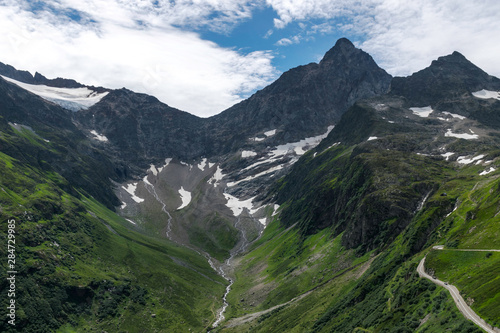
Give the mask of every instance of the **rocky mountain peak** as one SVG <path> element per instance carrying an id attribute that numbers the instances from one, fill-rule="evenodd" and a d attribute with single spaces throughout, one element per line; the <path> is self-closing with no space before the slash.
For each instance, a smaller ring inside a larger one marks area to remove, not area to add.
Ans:
<path id="1" fill-rule="evenodd" d="M 391 94 L 396 95 L 403 96 L 413 105 L 423 106 L 426 105 L 434 105 L 441 102 L 457 98 L 461 96 L 468 96 L 473 92 L 484 89 L 491 90 L 500 90 L 500 81 L 499 79 L 489 75 L 471 62 L 459 52 L 456 51 L 451 54 L 446 56 L 440 57 L 432 62 L 430 66 L 407 77 L 395 77 L 391 84 Z"/>
<path id="2" fill-rule="evenodd" d="M 352 42 L 346 38 L 340 38 L 335 44 L 324 56 L 320 63 L 321 64 L 332 62 L 338 62 L 344 60 L 349 60 L 351 57 L 364 52 L 356 48 Z"/>
<path id="3" fill-rule="evenodd" d="M 286 72 L 277 80 L 269 86 L 258 92 L 248 99 L 234 106 L 211 119 L 213 123 L 212 128 L 219 128 L 217 131 L 224 142 L 232 142 L 236 136 L 248 138 L 270 130 L 277 130 L 276 135 L 272 137 L 276 144 L 296 141 L 312 135 L 318 135 L 324 133 L 328 126 L 339 120 L 341 116 L 357 99 L 369 97 L 387 92 L 392 77 L 377 65 L 370 55 L 357 48 L 345 37 L 336 42 L 335 46 L 326 53 L 323 59 L 319 64 L 313 63 L 295 68 Z M 266 141 L 262 144 L 270 144 Z"/>

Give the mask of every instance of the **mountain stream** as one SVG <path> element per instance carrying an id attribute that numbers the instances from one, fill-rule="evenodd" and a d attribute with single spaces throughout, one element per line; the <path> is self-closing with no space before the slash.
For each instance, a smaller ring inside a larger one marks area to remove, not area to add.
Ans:
<path id="1" fill-rule="evenodd" d="M 245 229 L 241 225 L 241 219 L 238 217 L 234 227 L 241 232 L 242 238 L 230 253 L 230 257 L 224 263 L 220 263 L 218 267 L 214 264 L 214 259 L 207 253 L 203 251 L 203 253 L 189 246 L 186 246 L 206 258 L 210 266 L 223 278 L 229 282 L 229 283 L 223 296 L 223 306 L 218 312 L 216 321 L 212 324 L 212 328 L 216 328 L 225 318 L 224 313 L 228 306 L 227 297 L 231 289 L 233 281 L 227 274 L 231 266 L 231 263 L 235 256 L 243 252 L 249 243 L 247 238 Z M 157 201 L 162 205 L 162 211 L 168 216 L 166 236 L 170 240 L 175 242 L 175 240 L 171 238 L 172 222 L 172 215 L 166 210 L 166 205 L 157 194 L 155 187 L 153 184 L 146 180 L 144 183 L 149 193 L 154 196 Z"/>

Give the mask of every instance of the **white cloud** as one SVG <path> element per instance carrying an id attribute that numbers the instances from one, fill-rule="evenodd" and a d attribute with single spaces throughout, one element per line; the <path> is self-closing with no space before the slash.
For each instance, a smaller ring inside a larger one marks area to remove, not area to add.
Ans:
<path id="1" fill-rule="evenodd" d="M 282 29 L 292 22 L 315 19 L 327 21 L 312 27 L 309 33 L 333 33 L 334 26 L 337 33 L 344 33 L 352 39 L 360 41 L 359 46 L 374 56 L 380 65 L 393 75 L 408 75 L 427 66 L 437 57 L 458 51 L 464 54 L 467 58 L 490 74 L 500 76 L 500 64 L 498 60 L 500 49 L 500 2 L 496 0 L 469 1 L 465 0 L 416 0 L 412 1 L 396 0 L 360 0 L 356 1 L 340 0 L 336 1 L 324 0 L 265 0 L 276 11 L 278 16 L 274 22 L 276 29 Z"/>
<path id="2" fill-rule="evenodd" d="M 267 31 L 263 38 L 266 39 L 267 39 L 275 32 L 271 29 Z"/>
<path id="3" fill-rule="evenodd" d="M 479 1 L 475 2 L 454 0 L 431 1 L 427 0 L 419 0 L 396 5 L 388 1 L 377 7 L 372 20 L 368 20 L 361 32 L 367 34 L 367 40 L 359 45 L 378 58 L 380 65 L 390 72 L 396 75 L 407 75 L 428 66 L 430 62 L 440 56 L 458 51 L 464 54 L 467 58 L 486 71 L 495 75 L 500 75 L 500 64 L 497 56 L 500 52 L 500 1 Z"/>
<path id="4" fill-rule="evenodd" d="M 83 2 L 74 0 L 48 2 L 46 7 L 33 12 L 27 3 L 14 1 L 4 2 L 0 12 L 0 47 L 3 51 L 0 61 L 33 72 L 38 71 L 49 77 L 68 77 L 88 85 L 100 85 L 112 88 L 126 87 L 132 90 L 153 95 L 171 106 L 202 116 L 206 116 L 217 113 L 241 100 L 242 96 L 266 85 L 276 77 L 276 72 L 271 64 L 272 54 L 268 51 L 260 51 L 244 54 L 232 49 L 220 47 L 215 43 L 201 39 L 198 34 L 181 30 L 173 25 L 207 25 L 211 29 L 224 29 L 252 13 L 244 1 L 178 1 L 174 6 L 167 1 L 158 1 L 159 10 L 149 1 L 112 1 L 96 0 Z M 84 17 L 84 25 L 63 14 L 70 7 L 74 14 Z"/>
<path id="5" fill-rule="evenodd" d="M 256 9 L 267 6 L 275 10 L 274 27 L 265 34 L 264 39 L 276 38 L 275 46 L 286 46 L 311 40 L 318 35 L 344 35 L 373 56 L 379 65 L 394 75 L 408 75 L 429 65 L 432 60 L 456 50 L 490 74 L 500 76 L 500 33 L 500 2 L 496 0 L 416 0 L 412 1 L 394 0 L 203 0 L 48 0 L 35 2 L 24 0 L 0 0 L 0 61 L 34 72 L 38 71 L 47 76 L 73 78 L 85 84 L 100 85 L 112 88 L 126 87 L 135 91 L 151 94 L 170 105 L 199 115 L 207 116 L 221 111 L 239 101 L 249 93 L 270 83 L 277 75 L 272 63 L 273 55 L 269 50 L 245 53 L 236 49 L 221 47 L 190 31 L 205 30 L 227 34 L 237 25 L 251 18 Z M 292 27 L 294 21 L 301 30 L 278 30 Z"/>
<path id="6" fill-rule="evenodd" d="M 302 39 L 303 38 L 299 35 L 296 35 L 289 38 L 283 38 L 276 42 L 276 45 L 281 46 L 286 46 L 294 44 L 299 44 Z"/>

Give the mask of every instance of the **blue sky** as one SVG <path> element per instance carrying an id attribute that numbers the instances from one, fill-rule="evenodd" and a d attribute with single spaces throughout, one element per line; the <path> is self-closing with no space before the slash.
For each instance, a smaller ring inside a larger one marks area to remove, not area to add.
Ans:
<path id="1" fill-rule="evenodd" d="M 379 65 L 393 75 L 408 75 L 427 66 L 437 57 L 458 51 L 491 75 L 500 76 L 500 2 L 495 0 L 334 0 L 60 0 L 0 0 L 0 61 L 31 72 L 37 71 L 50 78 L 59 77 L 73 78 L 85 84 L 117 88 L 126 87 L 132 90 L 153 95 L 171 106 L 205 117 L 218 113 L 274 81 L 283 72 L 296 66 L 319 61 L 340 37 L 347 37 L 359 47 L 371 54 Z"/>

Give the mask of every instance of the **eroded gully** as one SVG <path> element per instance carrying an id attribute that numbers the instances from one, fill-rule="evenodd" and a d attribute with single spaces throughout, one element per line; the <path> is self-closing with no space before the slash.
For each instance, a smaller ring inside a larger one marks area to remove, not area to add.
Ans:
<path id="1" fill-rule="evenodd" d="M 226 291 L 223 297 L 223 306 L 218 313 L 217 318 L 212 327 L 215 328 L 225 319 L 224 313 L 227 308 L 228 304 L 227 300 L 227 296 L 231 290 L 231 287 L 234 282 L 227 274 L 224 268 L 229 271 L 232 262 L 235 256 L 243 252 L 249 243 L 247 238 L 245 229 L 241 227 L 241 220 L 239 216 L 234 226 L 234 227 L 240 231 L 242 236 L 240 241 L 230 253 L 230 257 L 226 260 L 225 264 L 221 264 L 219 268 L 220 275 L 229 282 L 228 286 L 226 287 Z"/>
<path id="2" fill-rule="evenodd" d="M 230 257 L 223 263 L 220 263 L 217 268 L 215 260 L 205 251 L 201 252 L 189 246 L 186 246 L 206 258 L 210 266 L 223 278 L 229 282 L 229 283 L 223 296 L 223 307 L 218 311 L 217 318 L 211 328 L 215 328 L 225 319 L 224 314 L 228 306 L 227 297 L 231 289 L 231 287 L 234 282 L 228 275 L 228 271 L 230 270 L 232 262 L 235 256 L 243 252 L 248 245 L 248 241 L 245 230 L 241 225 L 241 219 L 238 217 L 234 227 L 241 232 L 242 237 L 240 241 L 230 253 Z M 157 201 L 162 205 L 162 211 L 168 216 L 166 236 L 169 240 L 176 242 L 171 236 L 172 224 L 172 217 L 166 208 L 166 204 L 160 198 L 157 193 L 154 185 L 148 182 L 144 182 L 145 186 L 149 193 L 154 196 Z"/>

